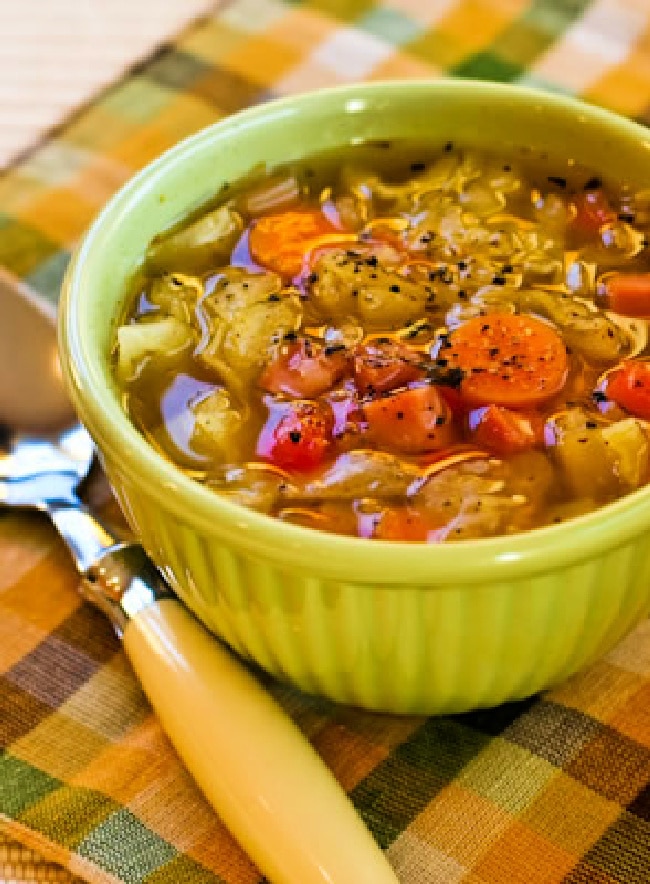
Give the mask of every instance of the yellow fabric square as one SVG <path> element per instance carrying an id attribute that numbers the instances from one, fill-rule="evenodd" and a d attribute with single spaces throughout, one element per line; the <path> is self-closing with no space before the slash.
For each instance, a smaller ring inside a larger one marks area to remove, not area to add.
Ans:
<path id="1" fill-rule="evenodd" d="M 69 780 L 100 754 L 107 743 L 104 738 L 91 729 L 67 717 L 59 711 L 55 711 L 30 731 L 12 744 L 13 755 L 47 772 L 50 776 L 63 780 Z"/>
<path id="2" fill-rule="evenodd" d="M 465 2 L 453 4 L 448 14 L 438 22 L 440 32 L 456 41 L 464 48 L 465 54 L 469 55 L 490 45 L 502 30 L 515 18 L 518 13 L 529 5 L 527 0 L 515 0 L 511 3 L 494 4 L 491 0 L 465 0 Z"/>
<path id="3" fill-rule="evenodd" d="M 607 800 L 569 776 L 559 771 L 549 781 L 544 789 L 524 811 L 520 820 L 558 846 L 575 855 L 584 855 L 606 829 L 619 816 L 620 808 L 618 804 Z"/>
<path id="4" fill-rule="evenodd" d="M 6 672 L 28 654 L 48 635 L 44 630 L 29 623 L 13 612 L 0 607 L 0 673 Z"/>
<path id="5" fill-rule="evenodd" d="M 218 113 L 205 102 L 189 94 L 179 96 L 166 107 L 155 120 L 146 126 L 132 131 L 128 136 L 113 147 L 109 152 L 111 158 L 125 164 L 135 170 L 140 168 L 185 137 L 214 122 L 218 117 Z"/>
<path id="6" fill-rule="evenodd" d="M 22 212 L 22 219 L 58 244 L 67 245 L 74 243 L 81 233 L 89 226 L 97 211 L 97 207 L 89 204 L 80 191 L 67 187 L 47 189 L 40 198 L 33 201 L 27 210 Z"/>
<path id="7" fill-rule="evenodd" d="M 471 790 L 452 782 L 421 812 L 409 828 L 421 838 L 467 866 L 474 865 L 478 859 L 495 840 L 508 827 L 513 817 L 502 808 Z"/>
<path id="8" fill-rule="evenodd" d="M 266 35 L 255 35 L 225 56 L 224 63 L 229 69 L 242 75 L 247 81 L 260 84 L 260 86 L 271 87 L 275 81 L 287 72 L 300 58 L 301 54 L 298 50 L 276 41 Z"/>
<path id="9" fill-rule="evenodd" d="M 625 702 L 620 705 L 615 714 L 611 716 L 610 722 L 611 726 L 624 735 L 650 749 L 650 683 L 646 682 L 635 692 L 629 694 Z"/>
<path id="10" fill-rule="evenodd" d="M 473 871 L 490 884 L 560 884 L 576 861 L 575 855 L 559 847 L 515 819 L 508 828 L 488 850 L 474 867 Z"/>
<path id="11" fill-rule="evenodd" d="M 627 58 L 624 64 L 611 69 L 593 85 L 584 95 L 585 99 L 605 106 L 621 114 L 634 117 L 640 115 L 650 104 L 650 40 L 647 40 L 645 46 L 637 48 Z"/>

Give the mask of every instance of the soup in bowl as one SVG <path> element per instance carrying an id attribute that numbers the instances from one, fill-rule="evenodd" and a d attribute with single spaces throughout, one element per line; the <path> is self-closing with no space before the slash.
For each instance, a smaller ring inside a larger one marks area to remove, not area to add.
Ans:
<path id="1" fill-rule="evenodd" d="M 76 405 L 94 437 L 127 518 L 182 599 L 236 651 L 308 691 L 383 711 L 455 712 L 525 696 L 561 680 L 610 647 L 650 609 L 650 561 L 643 538 L 650 519 L 646 314 L 650 313 L 648 147 L 644 129 L 581 103 L 524 89 L 467 82 L 371 84 L 323 92 L 255 108 L 208 129 L 163 156 L 122 190 L 92 226 L 67 275 L 61 321 L 64 360 Z"/>

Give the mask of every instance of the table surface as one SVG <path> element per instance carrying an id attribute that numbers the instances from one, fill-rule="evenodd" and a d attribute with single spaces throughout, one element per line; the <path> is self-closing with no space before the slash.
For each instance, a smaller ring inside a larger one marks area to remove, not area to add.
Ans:
<path id="1" fill-rule="evenodd" d="M 0 2 L 0 163 L 0 168 L 33 143 L 68 114 L 121 74 L 127 67 L 146 55 L 158 44 L 196 16 L 215 6 L 214 0 L 66 0 L 25 0 L 15 3 Z"/>

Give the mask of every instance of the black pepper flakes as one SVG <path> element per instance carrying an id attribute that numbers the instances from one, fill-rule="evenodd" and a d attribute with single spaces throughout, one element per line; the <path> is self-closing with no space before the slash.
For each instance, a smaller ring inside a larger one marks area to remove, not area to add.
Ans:
<path id="1" fill-rule="evenodd" d="M 551 183 L 563 189 L 565 189 L 567 185 L 567 181 L 566 178 L 559 176 L 548 176 L 547 180 Z"/>
<path id="2" fill-rule="evenodd" d="M 596 190 L 601 188 L 603 183 L 599 177 L 592 177 L 584 184 L 583 188 L 585 191 Z"/>

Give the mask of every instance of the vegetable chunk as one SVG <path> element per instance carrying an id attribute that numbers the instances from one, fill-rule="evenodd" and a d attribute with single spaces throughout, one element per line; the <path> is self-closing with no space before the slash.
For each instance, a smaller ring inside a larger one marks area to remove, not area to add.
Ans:
<path id="1" fill-rule="evenodd" d="M 560 336 L 553 328 L 534 318 L 520 315 L 492 314 L 487 316 L 470 319 L 451 334 L 445 356 L 451 365 L 465 372 L 460 391 L 468 403 L 475 405 L 498 405 L 512 408 L 533 407 L 550 399 L 562 389 L 566 380 L 568 367 L 566 348 Z"/>
<path id="2" fill-rule="evenodd" d="M 190 225 L 170 234 L 165 235 L 153 241 L 147 253 L 147 265 L 154 273 L 177 272 L 193 274 L 202 274 L 217 268 L 226 261 L 243 229 L 242 217 L 228 206 L 223 206 L 202 216 Z"/>

